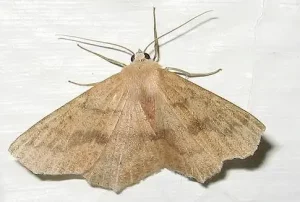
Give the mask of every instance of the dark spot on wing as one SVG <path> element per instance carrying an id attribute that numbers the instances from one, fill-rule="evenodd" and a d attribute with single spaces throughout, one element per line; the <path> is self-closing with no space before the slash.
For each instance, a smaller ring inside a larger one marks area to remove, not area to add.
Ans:
<path id="1" fill-rule="evenodd" d="M 188 131 L 191 135 L 197 135 L 202 132 L 206 130 L 210 130 L 211 122 L 210 124 L 210 119 L 207 117 L 206 117 L 201 120 L 195 119 L 192 120 L 187 127 Z"/>
<path id="2" fill-rule="evenodd" d="M 100 131 L 96 130 L 89 130 L 85 131 L 79 130 L 77 131 L 75 131 L 71 136 L 68 142 L 68 146 L 71 147 L 77 146 L 82 144 L 95 142 L 97 144 L 106 144 L 109 140 L 109 135 Z"/>
<path id="3" fill-rule="evenodd" d="M 182 99 L 178 101 L 171 104 L 173 107 L 178 107 L 182 109 L 188 108 L 188 102 L 187 98 L 182 98 Z"/>

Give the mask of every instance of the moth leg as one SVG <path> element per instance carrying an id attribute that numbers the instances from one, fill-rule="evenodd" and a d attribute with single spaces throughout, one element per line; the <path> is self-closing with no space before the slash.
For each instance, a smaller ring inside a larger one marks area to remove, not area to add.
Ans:
<path id="1" fill-rule="evenodd" d="M 154 40 L 155 38 L 154 45 L 155 53 L 153 59 L 153 61 L 159 62 L 160 58 L 160 53 L 158 41 L 157 30 L 156 24 L 156 20 L 155 7 L 153 7 L 153 12 L 154 28 Z"/>
<path id="2" fill-rule="evenodd" d="M 86 51 L 98 56 L 107 61 L 122 68 L 128 65 L 125 64 L 112 59 L 106 57 L 98 53 L 92 51 L 81 46 L 82 45 L 77 44 L 77 46 Z"/>
<path id="3" fill-rule="evenodd" d="M 219 69 L 215 71 L 207 73 L 192 73 L 185 71 L 184 70 L 172 67 L 166 67 L 165 69 L 169 71 L 171 71 L 177 74 L 185 76 L 190 78 L 191 77 L 204 77 L 208 76 L 213 75 L 221 71 L 223 69 Z"/>
<path id="4" fill-rule="evenodd" d="M 87 84 L 83 84 L 75 82 L 69 80 L 68 82 L 76 85 L 83 86 L 94 86 L 98 84 L 99 83 L 101 82 L 91 83 Z"/>

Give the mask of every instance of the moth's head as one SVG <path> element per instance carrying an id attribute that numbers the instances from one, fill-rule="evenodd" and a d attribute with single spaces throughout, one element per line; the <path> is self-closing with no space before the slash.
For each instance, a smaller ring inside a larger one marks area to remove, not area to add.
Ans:
<path id="1" fill-rule="evenodd" d="M 138 52 L 137 52 L 133 55 L 131 57 L 131 62 L 138 61 L 143 61 L 151 59 L 149 54 L 145 52 L 143 52 L 143 51 L 139 49 Z"/>

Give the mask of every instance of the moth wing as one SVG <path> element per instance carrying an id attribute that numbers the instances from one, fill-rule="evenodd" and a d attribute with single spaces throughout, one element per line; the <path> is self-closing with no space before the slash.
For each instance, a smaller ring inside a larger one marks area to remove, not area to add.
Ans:
<path id="1" fill-rule="evenodd" d="M 115 126 L 111 139 L 93 167 L 83 175 L 92 186 L 100 186 L 104 188 L 111 189 L 116 192 L 120 192 L 125 188 L 138 182 L 151 175 L 160 171 L 164 166 L 164 160 L 163 156 L 164 152 L 164 148 L 162 140 L 158 138 L 147 117 L 141 103 L 136 98 L 137 92 L 132 91 L 124 106 L 118 122 Z"/>
<path id="2" fill-rule="evenodd" d="M 166 153 L 166 162 L 165 166 L 169 169 L 180 173 L 186 176 L 195 178 L 198 181 L 203 183 L 204 181 L 220 171 L 224 160 L 236 158 L 246 158 L 254 153 L 261 139 L 261 135 L 266 127 L 252 115 L 228 101 L 201 87 L 173 73 L 163 70 L 159 86 L 161 95 L 157 105 L 156 111 L 158 134 L 167 142 Z"/>
<path id="3" fill-rule="evenodd" d="M 128 95 L 119 74 L 117 74 L 100 83 L 63 106 L 44 118 L 29 129 L 16 139 L 11 145 L 9 149 L 12 155 L 20 161 L 23 165 L 36 174 L 81 174 L 90 168 L 98 158 L 105 146 L 110 140 L 111 131 L 118 120 L 121 110 Z"/>

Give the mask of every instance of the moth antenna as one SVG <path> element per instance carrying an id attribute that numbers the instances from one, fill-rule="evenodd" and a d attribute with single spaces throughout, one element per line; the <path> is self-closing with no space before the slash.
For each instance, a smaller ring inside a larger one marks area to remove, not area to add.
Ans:
<path id="1" fill-rule="evenodd" d="M 157 40 L 176 30 L 180 28 L 188 23 L 193 20 L 205 14 L 214 11 L 212 10 L 208 10 L 210 11 L 206 11 L 194 17 L 180 25 L 169 31 L 163 34 L 148 44 L 144 50 L 145 53 L 146 51 L 149 47 L 151 45 Z"/>
<path id="2" fill-rule="evenodd" d="M 84 50 L 93 54 L 100 57 L 105 60 L 113 64 L 123 68 L 124 66 L 125 68 L 126 64 L 119 62 L 110 58 L 104 56 L 98 53 L 92 51 L 83 47 L 79 44 L 77 44 L 77 46 Z"/>
<path id="3" fill-rule="evenodd" d="M 172 71 L 177 74 L 185 76 L 189 78 L 194 77 L 204 77 L 208 76 L 213 75 L 223 70 L 221 69 L 219 69 L 215 71 L 206 73 L 191 73 L 178 68 L 170 67 L 166 67 L 165 69 L 169 71 L 171 70 Z"/>
<path id="4" fill-rule="evenodd" d="M 154 29 L 154 42 L 155 40 L 154 47 L 155 53 L 153 59 L 154 61 L 159 62 L 160 58 L 160 54 L 158 40 L 157 32 L 156 19 L 155 7 L 153 7 L 153 13 Z M 157 56 L 157 60 L 156 58 Z"/>
<path id="5" fill-rule="evenodd" d="M 94 46 L 108 49 L 114 50 L 125 53 L 131 56 L 132 54 L 124 50 L 112 47 L 107 46 L 103 46 L 95 44 L 82 41 L 73 39 L 63 38 L 65 37 L 61 37 L 57 39 L 62 40 L 72 41 L 83 44 Z"/>
<path id="6" fill-rule="evenodd" d="M 70 35 L 56 34 L 56 36 L 69 37 L 78 39 L 82 39 L 84 40 L 96 42 L 105 44 L 112 45 L 122 48 L 130 52 L 132 56 L 133 55 L 136 54 L 133 51 L 126 47 L 121 45 L 109 42 L 102 41 L 91 39 L 86 38 L 82 37 L 78 37 L 76 36 Z"/>

